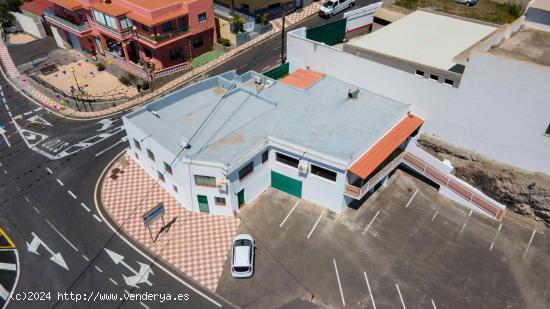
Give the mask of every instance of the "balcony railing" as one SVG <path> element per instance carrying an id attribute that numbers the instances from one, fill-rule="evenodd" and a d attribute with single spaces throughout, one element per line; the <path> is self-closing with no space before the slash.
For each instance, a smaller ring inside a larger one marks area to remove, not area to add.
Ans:
<path id="1" fill-rule="evenodd" d="M 189 31 L 189 27 L 185 25 L 185 27 L 170 32 L 160 33 L 155 34 L 137 33 L 138 37 L 154 44 L 158 44 L 162 42 L 178 36 L 183 33 L 185 33 Z"/>
<path id="2" fill-rule="evenodd" d="M 117 39 L 124 40 L 132 36 L 132 31 L 129 29 L 124 30 L 120 31 L 118 29 L 114 29 L 112 28 L 99 23 L 90 18 L 88 22 L 101 31 L 108 34 L 113 37 Z"/>
<path id="3" fill-rule="evenodd" d="M 55 15 L 55 11 L 54 10 L 50 8 L 45 10 L 44 13 L 45 18 L 50 22 L 68 29 L 80 34 L 91 30 L 90 24 L 87 22 L 82 23 L 84 24 L 78 25 L 62 17 Z"/>
<path id="4" fill-rule="evenodd" d="M 119 56 L 107 50 L 104 50 L 105 53 L 107 57 L 111 59 L 120 66 L 121 66 L 133 72 L 142 77 L 146 77 L 147 76 L 143 67 L 130 61 L 126 61 L 125 58 Z"/>

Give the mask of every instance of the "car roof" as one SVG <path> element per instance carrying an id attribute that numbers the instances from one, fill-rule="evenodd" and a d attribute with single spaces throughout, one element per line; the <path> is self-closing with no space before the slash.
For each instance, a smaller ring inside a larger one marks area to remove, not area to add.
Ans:
<path id="1" fill-rule="evenodd" d="M 234 247 L 234 260 L 233 262 L 234 266 L 250 266 L 251 262 L 249 256 L 251 248 L 251 246 L 238 246 Z"/>

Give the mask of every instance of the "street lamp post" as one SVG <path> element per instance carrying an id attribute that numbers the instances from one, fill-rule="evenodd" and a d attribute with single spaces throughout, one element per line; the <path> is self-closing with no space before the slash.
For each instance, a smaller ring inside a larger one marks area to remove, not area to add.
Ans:
<path id="1" fill-rule="evenodd" d="M 80 108 L 78 104 L 78 91 L 80 91 L 80 87 L 77 79 L 75 74 L 75 70 L 72 66 L 70 69 L 70 70 L 73 76 L 75 82 L 76 88 L 75 97 L 74 95 L 75 104 L 78 110 L 80 111 Z M 87 109 L 84 103 L 83 102 L 83 106 L 87 112 Z"/>

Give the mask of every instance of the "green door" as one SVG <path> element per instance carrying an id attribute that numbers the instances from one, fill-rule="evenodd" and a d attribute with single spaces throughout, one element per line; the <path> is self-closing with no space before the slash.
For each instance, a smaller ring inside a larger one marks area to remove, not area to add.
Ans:
<path id="1" fill-rule="evenodd" d="M 241 191 L 237 193 L 238 201 L 239 208 L 241 208 L 245 203 L 244 189 L 241 190 Z"/>
<path id="2" fill-rule="evenodd" d="M 273 171 L 271 171 L 271 186 L 274 188 L 287 193 L 295 196 L 301 198 L 302 190 L 302 182 L 286 176 Z"/>
<path id="3" fill-rule="evenodd" d="M 200 212 L 202 212 L 209 213 L 209 209 L 207 196 L 199 195 L 198 196 L 197 195 L 198 199 L 199 208 Z"/>

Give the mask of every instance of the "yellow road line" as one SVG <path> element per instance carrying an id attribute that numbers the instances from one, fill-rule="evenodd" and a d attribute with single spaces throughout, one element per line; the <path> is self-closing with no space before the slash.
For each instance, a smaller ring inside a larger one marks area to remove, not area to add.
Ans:
<path id="1" fill-rule="evenodd" d="M 0 246 L 0 249 L 15 249 L 16 247 L 16 246 L 12 240 L 10 239 L 2 228 L 0 228 L 0 235 L 1 235 L 6 239 L 9 244 L 9 246 Z"/>

